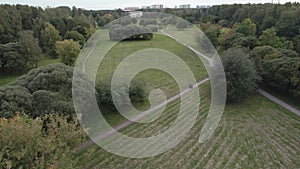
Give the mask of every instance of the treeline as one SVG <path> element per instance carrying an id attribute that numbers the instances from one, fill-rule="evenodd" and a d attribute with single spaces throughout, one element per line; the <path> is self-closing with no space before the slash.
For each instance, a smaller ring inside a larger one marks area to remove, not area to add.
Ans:
<path id="1" fill-rule="evenodd" d="M 149 40 L 153 38 L 153 32 L 157 32 L 158 28 L 157 21 L 153 19 L 145 19 L 137 20 L 136 18 L 124 17 L 124 18 L 117 20 L 114 21 L 108 24 L 105 28 L 109 28 L 110 29 L 109 33 L 110 39 L 114 41 L 129 40 Z"/>
<path id="2" fill-rule="evenodd" d="M 257 75 L 261 76 L 264 83 L 285 92 L 287 92 L 294 96 L 300 96 L 300 64 L 299 60 L 300 46 L 300 3 L 288 3 L 284 5 L 274 4 L 247 4 L 243 5 L 239 4 L 214 6 L 210 8 L 206 15 L 202 16 L 200 22 L 200 27 L 211 41 L 214 46 L 219 49 L 220 54 L 221 53 L 232 48 L 242 48 L 248 56 L 247 58 L 253 62 L 257 72 Z"/>
<path id="3" fill-rule="evenodd" d="M 28 117 L 36 118 L 45 116 L 47 114 L 53 114 L 64 115 L 72 119 L 75 113 L 72 97 L 72 87 L 73 67 L 67 66 L 61 63 L 37 68 L 30 71 L 26 74 L 19 78 L 13 83 L 0 89 L 0 118 L 13 118 L 17 112 L 25 112 Z M 99 105 L 104 105 L 108 106 L 112 109 L 114 109 L 114 103 L 113 105 L 112 95 L 115 95 L 116 100 L 122 103 L 126 103 L 124 100 L 126 92 L 130 97 L 131 101 L 136 102 L 143 102 L 146 98 L 147 87 L 143 79 L 140 79 L 133 81 L 128 91 L 125 86 L 120 86 L 119 89 L 111 93 L 111 87 L 110 83 L 111 79 L 109 78 L 96 84 L 96 93 L 88 89 L 92 88 L 87 77 L 80 74 L 79 80 L 75 84 L 82 87 L 83 96 L 89 96 L 96 95 L 96 98 Z M 81 86 L 88 84 L 91 86 Z"/>
<path id="4" fill-rule="evenodd" d="M 79 48 L 83 46 L 88 38 L 94 33 L 97 26 L 97 21 L 100 17 L 104 17 L 106 11 L 102 11 L 96 12 L 86 11 L 73 7 L 72 9 L 68 7 L 47 8 L 43 9 L 39 7 L 35 7 L 24 5 L 0 5 L 0 66 L 0 72 L 18 72 L 37 67 L 42 54 L 54 58 L 61 57 L 61 49 L 71 47 L 78 51 L 78 45 L 68 41 L 72 40 L 80 45 Z M 63 60 L 65 64 L 72 65 L 69 61 L 75 56 L 72 54 L 67 58 Z M 118 12 L 113 12 L 114 16 L 110 14 L 112 20 L 119 17 Z M 64 46 L 61 48 L 56 46 Z"/>

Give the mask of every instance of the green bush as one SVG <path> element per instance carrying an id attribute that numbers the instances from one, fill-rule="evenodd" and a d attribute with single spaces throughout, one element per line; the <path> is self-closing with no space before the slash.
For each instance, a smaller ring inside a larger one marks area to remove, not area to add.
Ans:
<path id="1" fill-rule="evenodd" d="M 114 94 L 114 95 L 116 99 L 115 101 L 121 101 L 125 103 L 123 104 L 127 104 L 124 100 L 123 94 L 125 93 L 129 94 L 130 100 L 133 102 L 141 102 L 145 100 L 146 98 L 147 89 L 145 81 L 141 79 L 132 81 L 130 85 L 129 90 L 124 86 L 126 85 L 121 85 L 119 86 L 117 91 L 114 91 L 115 93 L 112 93 L 111 90 L 110 80 L 108 78 L 107 80 L 103 80 L 96 85 L 97 96 L 97 100 L 99 105 L 108 105 L 114 108 L 114 102 L 113 104 L 112 94 Z M 126 102 L 131 102 L 128 100 L 126 100 Z"/>
<path id="2" fill-rule="evenodd" d="M 221 57 L 225 72 L 227 84 L 227 101 L 230 102 L 237 102 L 245 98 L 254 92 L 260 80 L 260 78 L 257 74 L 253 64 L 252 63 L 248 58 L 247 54 L 241 49 L 239 48 L 231 48 L 223 53 Z"/>
<path id="3" fill-rule="evenodd" d="M 75 112 L 74 110 L 72 96 L 72 84 L 73 68 L 62 64 L 54 64 L 50 65 L 31 70 L 29 73 L 22 76 L 9 86 L 0 89 L 0 118 L 3 117 L 10 118 L 14 116 L 16 112 L 28 112 L 28 115 L 32 117 L 40 117 L 45 114 L 54 113 L 71 115 Z M 93 92 L 89 91 L 90 86 L 82 86 L 82 95 L 87 96 L 94 94 Z M 81 83 L 89 80 L 83 75 L 79 78 L 83 82 L 76 82 L 76 85 L 82 85 L 87 83 Z"/>

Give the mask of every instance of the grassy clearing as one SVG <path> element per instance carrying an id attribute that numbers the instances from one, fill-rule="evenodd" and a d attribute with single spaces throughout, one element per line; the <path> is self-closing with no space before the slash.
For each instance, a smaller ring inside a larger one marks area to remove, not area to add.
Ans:
<path id="1" fill-rule="evenodd" d="M 210 168 L 268 168 L 272 169 L 277 168 L 299 168 L 300 165 L 299 160 L 300 149 L 299 145 L 300 135 L 300 118 L 265 98 L 259 95 L 253 95 L 240 103 L 227 106 L 221 121 L 212 138 L 203 144 L 198 143 L 199 135 L 205 121 L 210 102 L 210 84 L 208 83 L 200 86 L 201 102 L 199 115 L 196 124 L 184 140 L 171 150 L 158 156 L 142 159 L 130 159 L 117 156 L 107 152 L 95 145 L 93 145 L 75 154 L 84 168 L 118 168 L 122 169 L 127 168 Z M 203 66 L 197 66 L 201 63 L 193 60 L 194 54 L 189 51 L 184 47 L 172 43 L 171 39 L 156 34 L 152 41 L 129 42 L 122 42 L 109 52 L 105 59 L 104 69 L 99 71 L 97 80 L 101 79 L 100 71 L 110 72 L 114 69 L 108 65 L 116 65 L 126 56 L 137 50 L 148 47 L 163 46 L 176 52 L 184 59 L 187 51 L 191 57 L 186 57 L 190 66 L 193 71 L 198 72 L 197 79 L 198 80 L 206 76 Z M 149 137 L 164 132 L 175 121 L 180 105 L 180 99 L 168 104 L 165 111 L 157 121 L 147 124 L 134 124 L 123 130 L 121 132 L 129 136 L 136 137 Z M 169 95 L 173 95 L 178 91 L 171 78 L 162 72 L 155 71 L 151 71 L 140 76 L 146 76 L 149 89 L 160 87 Z M 108 120 L 115 124 L 123 120 L 118 114 L 109 113 Z M 183 50 L 187 50 L 186 52 L 179 53 Z"/>
<path id="2" fill-rule="evenodd" d="M 196 80 L 199 81 L 207 76 L 207 73 L 201 61 L 198 56 L 191 51 L 174 40 L 168 37 L 156 33 L 151 41 L 124 41 L 118 44 L 110 50 L 107 54 L 103 59 L 97 73 L 96 82 L 98 82 L 102 80 L 106 80 L 111 77 L 117 67 L 122 61 L 126 57 L 133 53 L 144 49 L 153 48 L 157 48 L 166 50 L 171 52 L 180 57 L 189 67 L 195 76 Z M 175 80 L 168 74 L 160 70 L 148 69 L 138 74 L 134 79 L 144 79 L 147 85 L 148 92 L 158 88 L 162 90 L 166 94 L 167 98 L 171 97 L 180 92 Z M 105 109 L 101 109 L 107 116 L 107 120 L 110 124 L 114 124 L 127 120 L 121 116 L 117 112 L 113 112 L 104 108 Z M 149 105 L 146 102 L 141 105 L 137 105 L 139 109 L 145 110 Z"/>
<path id="3" fill-rule="evenodd" d="M 23 74 L 0 74 L 0 87 L 3 86 L 4 86 L 14 81 Z"/>
<path id="4" fill-rule="evenodd" d="M 40 60 L 39 65 L 38 63 L 39 68 L 41 66 L 45 66 L 50 64 L 59 63 L 61 62 L 61 58 L 52 58 L 49 56 L 43 55 Z"/>

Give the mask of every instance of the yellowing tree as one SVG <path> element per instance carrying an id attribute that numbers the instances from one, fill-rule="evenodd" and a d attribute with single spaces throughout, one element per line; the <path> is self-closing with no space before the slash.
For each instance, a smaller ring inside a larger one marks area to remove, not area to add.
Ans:
<path id="1" fill-rule="evenodd" d="M 80 52 L 81 48 L 81 47 L 79 43 L 80 42 L 76 42 L 72 40 L 66 40 L 62 41 L 57 41 L 55 47 L 56 45 L 56 52 L 58 55 L 58 56 L 62 58 L 62 62 L 67 65 L 72 66 L 73 66 Z"/>
<path id="2" fill-rule="evenodd" d="M 244 19 L 242 23 L 238 24 L 236 31 L 245 35 L 246 36 L 254 36 L 256 32 L 256 24 L 251 21 L 251 19 L 247 18 L 245 19 Z"/>

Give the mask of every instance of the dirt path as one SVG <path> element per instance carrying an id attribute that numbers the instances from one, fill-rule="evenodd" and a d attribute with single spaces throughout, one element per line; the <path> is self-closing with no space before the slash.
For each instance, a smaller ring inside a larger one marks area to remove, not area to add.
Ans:
<path id="1" fill-rule="evenodd" d="M 257 92 L 263 96 L 274 102 L 283 107 L 299 116 L 300 116 L 300 112 L 299 110 L 295 108 L 290 105 L 289 105 L 281 100 L 273 96 L 265 91 L 261 89 L 258 89 Z"/>

